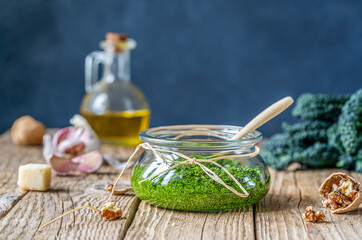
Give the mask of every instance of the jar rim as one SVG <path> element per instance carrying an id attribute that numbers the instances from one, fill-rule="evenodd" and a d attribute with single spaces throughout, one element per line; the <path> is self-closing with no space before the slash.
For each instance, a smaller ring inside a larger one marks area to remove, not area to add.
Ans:
<path id="1" fill-rule="evenodd" d="M 192 125 L 173 125 L 150 128 L 139 133 L 140 138 L 143 142 L 147 142 L 154 145 L 169 146 L 186 147 L 190 148 L 197 147 L 195 148 L 204 147 L 211 148 L 219 147 L 223 148 L 242 147 L 253 146 L 262 140 L 262 133 L 256 130 L 251 132 L 246 136 L 241 139 L 231 140 L 232 137 L 244 127 L 228 125 L 204 125 L 194 124 Z M 205 137 L 202 139 L 199 137 Z"/>

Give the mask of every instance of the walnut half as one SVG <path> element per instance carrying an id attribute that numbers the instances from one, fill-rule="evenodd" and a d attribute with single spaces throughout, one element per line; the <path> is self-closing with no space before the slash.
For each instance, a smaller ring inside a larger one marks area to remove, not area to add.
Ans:
<path id="1" fill-rule="evenodd" d="M 333 173 L 324 181 L 320 187 L 319 192 L 323 197 L 322 203 L 324 207 L 333 213 L 342 213 L 350 211 L 357 209 L 362 201 L 362 192 L 359 184 L 356 180 L 349 176 L 343 173 Z"/>
<path id="2" fill-rule="evenodd" d="M 121 217 L 122 215 L 122 210 L 118 207 L 113 205 L 115 204 L 111 202 L 107 202 L 101 210 L 101 215 L 103 218 L 104 216 L 106 220 L 111 220 L 111 221 Z"/>
<path id="3" fill-rule="evenodd" d="M 307 207 L 304 213 L 303 215 L 302 213 L 302 218 L 307 221 L 315 223 L 322 222 L 325 220 L 325 215 L 319 211 L 317 211 L 317 212 L 312 209 L 312 206 L 308 206 L 310 207 Z"/>

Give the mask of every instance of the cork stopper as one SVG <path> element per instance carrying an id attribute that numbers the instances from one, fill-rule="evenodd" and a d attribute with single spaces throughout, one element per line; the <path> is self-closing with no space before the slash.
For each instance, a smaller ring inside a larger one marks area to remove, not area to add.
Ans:
<path id="1" fill-rule="evenodd" d="M 111 32 L 105 34 L 107 35 L 105 36 L 106 40 L 117 41 L 126 41 L 128 37 L 126 34 L 117 33 Z"/>
<path id="2" fill-rule="evenodd" d="M 136 43 L 133 39 L 129 38 L 126 34 L 121 33 L 108 32 L 105 36 L 106 40 L 100 42 L 100 47 L 103 49 L 108 52 L 113 52 L 117 53 L 131 50 L 135 48 L 136 47 Z"/>

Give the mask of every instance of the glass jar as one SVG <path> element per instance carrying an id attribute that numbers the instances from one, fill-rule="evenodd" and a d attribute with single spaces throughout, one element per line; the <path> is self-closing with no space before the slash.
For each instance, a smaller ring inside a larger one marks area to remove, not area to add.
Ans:
<path id="1" fill-rule="evenodd" d="M 181 125 L 175 126 L 152 128 L 140 133 L 140 139 L 144 142 L 145 150 L 139 157 L 138 161 L 133 170 L 131 181 L 133 191 L 140 199 L 157 206 L 170 209 L 193 211 L 202 211 L 240 208 L 256 203 L 266 195 L 269 189 L 270 181 L 270 176 L 266 165 L 257 153 L 258 149 L 256 145 L 262 138 L 261 132 L 253 131 L 240 140 L 228 140 L 239 131 L 241 127 L 218 125 Z M 230 173 L 241 185 L 249 195 L 242 197 L 236 194 L 219 182 L 214 179 L 208 170 L 204 171 L 204 166 L 215 174 L 227 185 L 243 195 L 243 191 L 226 171 Z M 189 163 L 185 157 L 179 157 L 183 155 L 189 158 Z M 207 161 L 213 160 L 216 164 Z M 181 162 L 186 163 L 175 166 Z"/>
<path id="2" fill-rule="evenodd" d="M 85 68 L 85 86 L 86 94 L 83 99 L 81 106 L 80 113 L 84 116 L 103 142 L 134 146 L 140 143 L 138 136 L 139 132 L 148 129 L 150 113 L 148 104 L 141 90 L 134 85 L 131 81 L 130 72 L 130 51 L 136 47 L 136 42 L 124 35 L 109 32 L 106 36 L 106 41 L 101 42 L 101 46 L 104 51 L 96 51 L 91 53 L 86 57 Z M 103 72 L 102 78 L 98 79 L 98 73 Z"/>

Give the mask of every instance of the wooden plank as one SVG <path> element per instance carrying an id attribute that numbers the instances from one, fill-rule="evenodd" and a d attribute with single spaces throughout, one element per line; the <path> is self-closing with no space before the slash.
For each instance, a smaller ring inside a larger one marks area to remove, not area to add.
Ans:
<path id="1" fill-rule="evenodd" d="M 111 179 L 115 177 L 114 171 L 107 167 L 103 167 L 98 173 L 85 176 L 81 175 L 74 177 L 53 177 L 54 183 L 51 190 L 47 192 L 30 192 L 23 197 L 5 217 L 1 220 L 0 231 L 0 239 L 28 239 L 32 237 L 43 239 L 52 239 L 60 236 L 67 239 L 84 238 L 94 238 L 117 239 L 121 238 L 125 235 L 126 231 L 132 220 L 139 203 L 138 198 L 133 195 L 115 196 L 113 197 L 124 212 L 124 217 L 118 221 L 104 221 L 99 214 L 87 209 L 83 209 L 64 218 L 47 227 L 43 231 L 38 231 L 39 227 L 65 212 L 82 205 L 90 205 L 100 209 L 109 193 L 102 189 Z"/>
<path id="2" fill-rule="evenodd" d="M 13 144 L 11 140 L 9 131 L 0 136 L 0 192 L 0 220 L 27 192 L 17 188 L 17 177 L 18 167 L 23 164 L 30 162 L 38 163 L 44 161 L 41 156 L 41 152 L 39 146 L 25 146 L 21 147 Z"/>
<path id="3" fill-rule="evenodd" d="M 297 186 L 301 192 L 301 202 L 299 206 L 300 213 L 303 213 L 307 207 L 311 205 L 316 210 L 320 210 L 326 215 L 326 221 L 318 224 L 306 222 L 304 223 L 308 238 L 313 239 L 361 239 L 362 234 L 361 209 L 349 213 L 341 214 L 332 214 L 322 206 L 321 199 L 323 198 L 319 195 L 318 190 L 323 181 L 331 174 L 335 172 L 344 172 L 350 175 L 353 174 L 343 170 L 335 169 L 324 169 L 322 170 L 296 171 L 296 176 Z M 361 176 L 362 174 L 352 173 L 355 175 Z"/>
<path id="4" fill-rule="evenodd" d="M 300 202 L 300 191 L 296 186 L 294 172 L 290 171 L 278 172 L 272 169 L 270 170 L 271 176 L 271 187 L 269 192 L 265 198 L 255 204 L 255 230 L 257 239 L 302 239 L 306 236 L 305 233 L 304 226 L 299 213 L 298 206 Z"/>
<path id="5" fill-rule="evenodd" d="M 40 146 L 18 146 L 12 143 L 9 130 L 0 136 L 0 200 L 0 219 L 28 192 L 17 188 L 17 180 L 18 166 L 29 163 L 45 163 L 45 160 L 43 159 Z M 102 146 L 102 152 L 110 154 L 124 161 L 132 152 L 133 148 L 126 148 L 110 146 Z M 124 177 L 121 178 L 127 182 L 130 176 L 130 171 L 127 171 Z M 53 133 L 57 130 L 51 128 L 49 132 Z M 113 171 L 115 175 L 118 171 Z"/>
<path id="6" fill-rule="evenodd" d="M 125 239 L 254 239 L 254 234 L 253 211 L 252 207 L 229 211 L 209 212 L 188 212 L 168 210 L 152 206 L 144 201 L 141 202 L 133 222 L 128 231 Z"/>
<path id="7" fill-rule="evenodd" d="M 344 170 L 334 169 L 324 169 L 322 170 L 317 170 L 282 172 L 277 172 L 271 169 L 272 179 L 272 186 L 270 191 L 266 198 L 259 202 L 256 206 L 255 218 L 256 226 L 256 235 L 257 239 L 351 239 L 359 239 L 362 235 L 361 208 L 353 212 L 345 214 L 332 214 L 321 205 L 321 197 L 318 193 L 319 186 L 331 173 Z M 310 223 L 302 220 L 301 215 L 308 206 L 312 206 L 316 210 L 322 211 L 326 216 L 326 221 L 323 223 Z M 349 173 L 360 180 L 362 174 L 354 173 Z"/>
<path id="8" fill-rule="evenodd" d="M 118 171 L 104 165 L 96 174 L 80 174 L 73 176 L 62 177 L 58 176 L 53 176 L 51 190 L 47 192 L 29 192 L 21 190 L 17 188 L 17 173 L 19 165 L 25 164 L 31 162 L 37 162 L 44 163 L 41 153 L 41 147 L 37 146 L 27 147 L 21 147 L 14 145 L 11 140 L 8 132 L 0 136 L 0 183 L 0 239 L 29 239 L 33 237 L 43 239 L 52 239 L 60 236 L 67 239 L 82 238 L 95 238 L 118 239 L 124 236 L 134 216 L 139 203 L 138 198 L 133 195 L 115 196 L 113 198 L 124 212 L 122 219 L 118 221 L 106 222 L 100 217 L 99 213 L 95 213 L 87 209 L 83 209 L 64 218 L 56 222 L 39 232 L 39 227 L 56 217 L 78 206 L 85 205 L 90 205 L 100 208 L 109 193 L 103 189 L 105 185 L 113 182 L 118 174 Z M 120 184 L 124 186 L 128 184 L 131 171 L 129 169 L 122 179 Z M 115 148 L 109 148 L 103 149 L 105 152 L 115 154 Z M 118 159 L 125 157 L 117 155 Z"/>
<path id="9" fill-rule="evenodd" d="M 40 147 L 20 147 L 12 144 L 9 133 L 0 136 L 0 202 L 0 239 L 52 239 L 56 238 L 75 239 L 91 238 L 118 239 L 187 239 L 317 239 L 358 239 L 362 236 L 361 207 L 357 210 L 346 214 L 331 214 L 322 207 L 318 193 L 318 187 L 329 174 L 340 170 L 336 169 L 277 172 L 271 169 L 271 190 L 267 196 L 253 207 L 230 211 L 208 212 L 185 212 L 168 210 L 152 206 L 144 202 L 140 202 L 133 194 L 112 197 L 124 211 L 124 216 L 120 221 L 104 222 L 98 214 L 86 209 L 82 209 L 56 222 L 39 232 L 38 228 L 43 224 L 69 210 L 82 205 L 90 205 L 101 208 L 103 201 L 108 195 L 103 189 L 106 184 L 113 182 L 118 172 L 104 165 L 96 174 L 81 174 L 65 177 L 54 176 L 52 188 L 49 192 L 27 192 L 18 189 L 16 183 L 18 166 L 30 162 L 44 162 Z M 301 215 L 309 204 L 324 212 L 327 218 L 325 223 L 315 224 L 303 222 Z M 121 159 L 125 159 L 132 151 L 123 149 L 108 147 L 103 147 L 103 151 L 109 153 Z M 123 186 L 129 185 L 130 169 L 120 181 Z M 362 183 L 362 174 L 350 172 L 353 177 Z"/>

